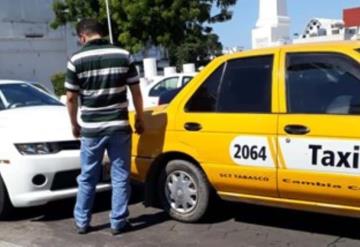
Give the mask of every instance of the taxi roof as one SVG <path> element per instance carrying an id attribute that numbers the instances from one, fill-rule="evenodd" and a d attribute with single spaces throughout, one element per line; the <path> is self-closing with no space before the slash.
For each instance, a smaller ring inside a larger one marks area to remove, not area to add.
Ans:
<path id="1" fill-rule="evenodd" d="M 345 48 L 348 49 L 353 49 L 360 48 L 360 40 L 355 41 L 336 41 L 320 42 L 306 43 L 288 44 L 284 45 L 265 48 L 252 49 L 246 50 L 232 54 L 228 54 L 220 57 L 228 59 L 242 56 L 253 55 L 257 55 L 275 52 L 279 50 L 292 51 L 302 51 L 307 49 L 311 50 L 312 49 L 319 49 L 323 50 L 327 49 L 332 50 L 337 50 Z"/>

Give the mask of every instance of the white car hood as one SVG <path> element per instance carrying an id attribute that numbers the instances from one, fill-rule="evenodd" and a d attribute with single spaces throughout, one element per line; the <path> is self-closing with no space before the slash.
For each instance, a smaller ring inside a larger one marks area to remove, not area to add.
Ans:
<path id="1" fill-rule="evenodd" d="M 48 142 L 53 141 L 63 141 L 74 140 L 72 134 L 70 120 L 65 106 L 35 106 L 33 107 L 28 107 L 18 108 L 0 111 L 0 133 L 1 139 L 10 141 L 13 143 Z"/>

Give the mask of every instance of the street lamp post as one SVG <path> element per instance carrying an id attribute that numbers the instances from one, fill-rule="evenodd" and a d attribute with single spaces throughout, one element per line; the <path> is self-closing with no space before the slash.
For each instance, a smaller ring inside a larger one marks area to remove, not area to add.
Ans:
<path id="1" fill-rule="evenodd" d="M 106 4 L 107 17 L 108 27 L 110 42 L 112 45 L 113 43 L 113 37 L 112 30 L 111 21 L 110 10 L 108 0 L 105 0 Z"/>

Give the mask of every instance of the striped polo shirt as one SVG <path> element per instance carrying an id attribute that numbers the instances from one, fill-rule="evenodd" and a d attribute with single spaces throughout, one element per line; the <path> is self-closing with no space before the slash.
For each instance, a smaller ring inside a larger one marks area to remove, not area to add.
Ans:
<path id="1" fill-rule="evenodd" d="M 130 56 L 129 52 L 110 44 L 107 40 L 101 39 L 97 39 L 87 43 L 84 47 L 72 56 L 67 65 L 67 70 L 65 84 L 66 90 L 78 92 L 80 97 L 80 103 L 81 119 L 80 123 L 81 129 L 81 135 L 85 137 L 99 137 L 113 133 L 117 131 L 130 131 L 131 129 L 129 125 L 128 118 L 127 86 L 134 85 L 139 83 L 139 76 Z"/>

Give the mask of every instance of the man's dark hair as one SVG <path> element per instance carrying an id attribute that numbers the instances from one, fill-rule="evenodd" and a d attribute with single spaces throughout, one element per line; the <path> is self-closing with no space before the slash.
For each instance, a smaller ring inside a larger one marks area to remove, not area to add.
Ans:
<path id="1" fill-rule="evenodd" d="M 76 26 L 76 31 L 78 36 L 83 33 L 89 35 L 98 34 L 102 36 L 103 36 L 104 32 L 103 26 L 97 20 L 93 19 L 82 19 Z"/>

